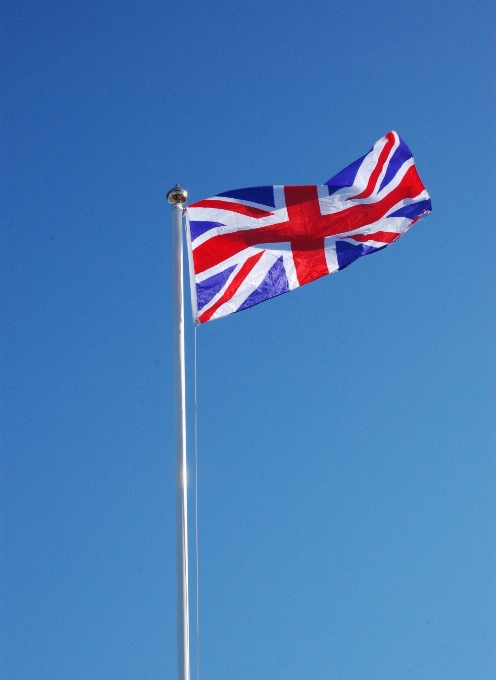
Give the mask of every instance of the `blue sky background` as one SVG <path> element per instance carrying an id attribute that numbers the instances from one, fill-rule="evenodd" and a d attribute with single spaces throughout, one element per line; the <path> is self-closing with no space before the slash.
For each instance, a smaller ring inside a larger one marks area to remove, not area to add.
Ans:
<path id="1" fill-rule="evenodd" d="M 179 181 L 194 200 L 251 184 L 320 184 L 364 153 L 390 129 L 396 129 L 412 149 L 435 210 L 392 247 L 299 290 L 198 329 L 201 678 L 240 680 L 322 678 L 344 680 L 490 680 L 496 677 L 494 586 L 495 543 L 494 180 L 495 3 L 491 2 L 107 2 L 2 2 L 3 123 L 2 200 L 2 677 L 6 680 L 151 680 L 176 677 L 176 625 L 170 215 L 164 194 Z M 188 351 L 191 368 L 193 326 L 188 323 Z"/>

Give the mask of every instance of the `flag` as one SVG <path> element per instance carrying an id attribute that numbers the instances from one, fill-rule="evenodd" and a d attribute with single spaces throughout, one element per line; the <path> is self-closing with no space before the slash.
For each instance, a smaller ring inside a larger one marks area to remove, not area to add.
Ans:
<path id="1" fill-rule="evenodd" d="M 411 151 L 395 131 L 391 131 L 378 141 L 369 152 L 321 185 L 289 186 L 279 185 L 254 187 L 228 191 L 190 205 L 186 211 L 186 225 L 194 323 L 204 323 L 250 307 L 346 267 L 360 257 L 383 249 L 408 230 L 411 225 L 431 211 L 430 198 L 417 172 Z"/>

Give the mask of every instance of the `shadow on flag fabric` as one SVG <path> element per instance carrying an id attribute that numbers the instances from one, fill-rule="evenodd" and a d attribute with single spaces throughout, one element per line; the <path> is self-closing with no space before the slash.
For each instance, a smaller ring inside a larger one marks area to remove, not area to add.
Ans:
<path id="1" fill-rule="evenodd" d="M 368 153 L 321 185 L 295 186 L 262 186 L 228 191 L 190 205 L 186 211 L 186 225 L 194 322 L 199 324 L 243 310 L 346 267 L 359 258 L 385 248 L 407 231 L 414 223 L 431 211 L 430 198 L 417 172 L 411 151 L 395 131 L 391 131 L 378 141 Z"/>

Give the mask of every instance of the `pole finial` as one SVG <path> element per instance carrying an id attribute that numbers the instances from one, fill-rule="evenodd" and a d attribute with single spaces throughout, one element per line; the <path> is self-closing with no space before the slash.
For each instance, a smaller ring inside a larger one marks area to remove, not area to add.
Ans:
<path id="1" fill-rule="evenodd" d="M 179 184 L 177 184 L 167 192 L 167 199 L 169 203 L 174 204 L 186 204 L 188 197 L 188 193 L 185 189 L 181 188 Z"/>

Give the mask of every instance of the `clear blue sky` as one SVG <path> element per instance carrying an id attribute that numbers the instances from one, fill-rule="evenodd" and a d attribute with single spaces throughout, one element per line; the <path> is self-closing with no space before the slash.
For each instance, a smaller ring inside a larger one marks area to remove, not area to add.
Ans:
<path id="1" fill-rule="evenodd" d="M 388 130 L 396 129 L 413 150 L 421 177 L 432 196 L 433 213 L 390 248 L 333 275 L 252 309 L 199 327 L 200 606 L 202 680 L 493 680 L 495 676 L 495 324 L 495 105 L 494 97 L 496 12 L 494 2 L 108 2 L 2 2 L 3 123 L 2 182 L 2 680 L 159 680 L 176 676 L 175 548 L 171 304 L 171 228 L 165 192 L 179 181 L 195 200 L 244 185 L 321 183 L 363 154 Z M 188 353 L 191 360 L 193 326 L 188 322 Z"/>

